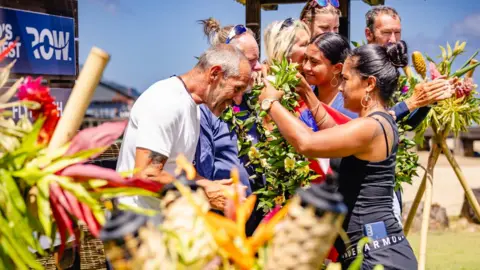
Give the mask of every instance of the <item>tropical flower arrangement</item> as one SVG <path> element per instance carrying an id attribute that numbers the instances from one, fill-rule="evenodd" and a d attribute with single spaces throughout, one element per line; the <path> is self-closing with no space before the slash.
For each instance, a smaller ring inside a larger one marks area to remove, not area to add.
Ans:
<path id="1" fill-rule="evenodd" d="M 477 67 L 480 63 L 470 64 L 478 53 L 478 51 L 471 56 L 461 67 L 460 69 L 454 72 L 451 69 L 456 58 L 464 52 L 466 42 L 461 43 L 457 41 L 453 49 L 448 42 L 446 48 L 440 45 L 441 53 L 438 63 L 430 57 L 427 57 L 429 63 L 428 65 L 430 76 L 432 80 L 444 75 L 447 79 L 452 79 L 454 95 L 450 98 L 439 102 L 433 106 L 422 125 L 417 129 L 416 134 L 417 141 L 423 141 L 423 136 L 427 128 L 431 126 L 437 133 L 452 131 L 456 136 L 461 131 L 467 131 L 468 127 L 475 123 L 480 123 L 480 100 L 476 95 L 476 91 L 477 85 L 473 83 L 473 79 L 469 76 L 462 77 Z M 426 65 L 422 54 L 418 52 L 414 52 L 412 58 L 415 69 L 422 79 L 426 79 Z"/>
<path id="2" fill-rule="evenodd" d="M 239 157 L 248 156 L 249 161 L 245 166 L 254 165 L 258 174 L 257 178 L 264 177 L 266 185 L 255 192 L 259 197 L 259 203 L 258 207 L 267 212 L 271 210 L 277 205 L 284 205 L 299 187 L 307 187 L 312 180 L 318 177 L 309 167 L 310 163 L 307 158 L 297 153 L 294 149 L 281 135 L 278 129 L 273 122 L 268 120 L 267 113 L 261 109 L 258 100 L 264 84 L 256 84 L 246 96 L 249 111 L 240 111 L 230 108 L 225 111 L 222 118 L 231 124 L 232 130 L 236 131 L 238 137 Z M 267 78 L 277 89 L 281 89 L 285 93 L 280 101 L 285 108 L 294 114 L 298 104 L 299 96 L 294 89 L 300 81 L 297 77 L 297 64 L 289 62 L 285 59 L 280 62 L 274 62 L 269 68 L 270 72 Z M 254 144 L 247 132 L 256 124 L 256 130 L 259 135 L 259 142 Z"/>
<path id="3" fill-rule="evenodd" d="M 183 156 L 177 159 L 178 170 L 177 179 L 171 184 L 164 187 L 159 222 L 130 212 L 118 212 L 107 222 L 100 235 L 105 244 L 106 253 L 114 269 L 223 269 L 227 270 L 244 269 L 293 269 L 298 268 L 315 270 L 319 269 L 342 270 L 340 263 L 331 263 L 327 266 L 322 264 L 341 228 L 346 209 L 339 194 L 324 186 L 317 186 L 315 191 L 307 189 L 308 196 L 303 196 L 300 191 L 282 208 L 278 207 L 268 214 L 250 237 L 245 234 L 245 225 L 255 205 L 256 195 L 252 195 L 241 202 L 239 189 L 234 189 L 229 195 L 224 217 L 210 211 L 208 202 L 202 189 L 194 184 L 195 171 Z M 366 237 L 360 241 L 357 248 L 359 255 L 348 269 L 353 270 L 361 269 L 363 258 L 363 247 L 369 241 Z M 233 185 L 239 185 L 238 171 L 234 169 L 231 174 Z M 375 270 L 382 270 L 383 266 L 376 266 Z M 322 201 L 317 206 L 312 202 Z M 311 201 L 304 198 L 316 198 Z"/>
<path id="4" fill-rule="evenodd" d="M 105 219 L 103 202 L 115 196 L 122 196 L 135 194 L 153 196 L 161 189 L 162 185 L 152 181 L 124 177 L 112 170 L 86 164 L 91 159 L 99 155 L 124 132 L 125 122 L 107 123 L 98 127 L 82 130 L 69 142 L 57 149 L 49 150 L 48 146 L 60 117 L 59 112 L 47 87 L 41 84 L 41 78 L 33 79 L 29 77 L 19 79 L 5 92 L 0 97 L 0 251 L 0 269 L 44 269 L 37 260 L 37 255 L 44 256 L 52 252 L 54 240 L 60 238 L 61 242 L 58 253 L 60 259 L 70 237 L 74 237 L 77 247 L 81 241 L 81 232 L 77 227 L 81 225 L 87 226 L 92 235 L 98 236 Z M 20 105 L 25 106 L 31 110 L 34 122 L 25 117 L 15 123 L 8 108 Z M 7 82 L 13 62 L 0 71 L 0 88 Z M 40 243 L 41 236 L 51 239 L 52 248 L 44 248 Z M 0 62 L 14 45 L 0 54 Z M 6 103 L 17 93 L 18 101 Z"/>
<path id="5" fill-rule="evenodd" d="M 429 62 L 428 67 L 431 80 L 443 76 L 451 81 L 452 96 L 433 105 L 425 119 L 416 130 L 416 141 L 423 144 L 425 130 L 430 127 L 434 134 L 432 148 L 430 153 L 426 170 L 422 183 L 418 191 L 405 224 L 405 233 L 407 234 L 413 221 L 417 208 L 424 193 L 427 186 L 426 203 L 428 212 L 431 202 L 431 183 L 433 176 L 433 171 L 439 156 L 442 151 L 454 170 L 465 191 L 466 196 L 476 213 L 480 215 L 480 207 L 466 181 L 456 160 L 447 145 L 446 140 L 447 136 L 451 132 L 456 136 L 462 131 L 467 131 L 468 127 L 476 123 L 480 123 L 480 100 L 476 91 L 477 85 L 473 83 L 472 75 L 475 68 L 480 64 L 474 59 L 478 52 L 476 52 L 457 70 L 453 72 L 452 65 L 456 58 L 465 51 L 466 42 L 460 43 L 458 40 L 452 48 L 448 42 L 446 47 L 440 46 L 441 51 L 440 60 L 437 62 L 430 57 L 426 57 Z M 413 65 L 421 80 L 427 80 L 427 65 L 423 56 L 419 51 L 412 54 Z"/>

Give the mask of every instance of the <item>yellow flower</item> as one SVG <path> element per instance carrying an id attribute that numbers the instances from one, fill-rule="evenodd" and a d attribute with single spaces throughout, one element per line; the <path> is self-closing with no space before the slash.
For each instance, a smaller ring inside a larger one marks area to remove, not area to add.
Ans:
<path id="1" fill-rule="evenodd" d="M 260 160 L 260 162 L 261 166 L 265 168 L 268 167 L 269 164 L 268 163 L 266 159 L 264 158 Z"/>
<path id="2" fill-rule="evenodd" d="M 282 205 L 283 203 L 284 201 L 285 203 L 285 197 L 282 195 L 275 197 L 275 199 L 274 200 L 276 205 Z"/>
<path id="3" fill-rule="evenodd" d="M 295 159 L 288 157 L 284 160 L 284 163 L 285 169 L 288 173 L 289 172 L 293 169 L 295 168 Z"/>
<path id="4" fill-rule="evenodd" d="M 421 74 L 422 79 L 426 77 L 426 64 L 423 56 L 420 51 L 416 51 L 412 53 L 412 59 L 413 65 L 416 71 L 420 76 Z"/>
<path id="5" fill-rule="evenodd" d="M 308 174 L 310 171 L 310 169 L 308 165 L 304 166 L 300 168 L 297 168 L 296 170 L 297 174 L 304 175 L 308 175 Z"/>
<path id="6" fill-rule="evenodd" d="M 249 151 L 248 154 L 248 155 L 250 159 L 251 160 L 255 160 L 260 158 L 260 153 L 256 148 L 252 146 Z"/>

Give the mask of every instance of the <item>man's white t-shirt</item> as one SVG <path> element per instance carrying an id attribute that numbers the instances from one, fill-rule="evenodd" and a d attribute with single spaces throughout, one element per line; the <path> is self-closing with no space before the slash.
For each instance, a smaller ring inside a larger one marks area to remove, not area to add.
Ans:
<path id="1" fill-rule="evenodd" d="M 199 107 L 194 101 L 181 80 L 177 77 L 172 77 L 153 84 L 137 99 L 131 110 L 128 126 L 125 131 L 117 165 L 117 172 L 133 171 L 135 164 L 135 153 L 137 147 L 147 149 L 159 153 L 168 157 L 164 167 L 165 171 L 173 175 L 176 167 L 176 159 L 179 154 L 183 154 L 192 163 L 200 134 L 200 112 Z M 153 197 L 120 197 L 119 202 L 134 206 L 155 209 L 159 209 L 159 201 Z"/>

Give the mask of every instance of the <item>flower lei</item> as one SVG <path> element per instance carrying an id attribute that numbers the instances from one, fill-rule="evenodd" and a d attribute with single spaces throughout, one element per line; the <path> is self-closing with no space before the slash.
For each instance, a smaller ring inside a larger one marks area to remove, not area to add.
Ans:
<path id="1" fill-rule="evenodd" d="M 264 84 L 258 84 L 253 87 L 252 91 L 245 96 L 249 111 L 240 111 L 235 107 L 229 108 L 222 114 L 221 119 L 231 124 L 231 129 L 237 133 L 238 141 L 239 157 L 248 156 L 248 165 L 254 165 L 256 173 L 263 176 L 266 181 L 266 185 L 255 192 L 259 197 L 259 203 L 258 207 L 268 212 L 278 205 L 284 205 L 289 198 L 293 195 L 298 188 L 308 186 L 310 182 L 318 177 L 309 167 L 309 162 L 307 158 L 297 153 L 293 147 L 283 138 L 275 124 L 268 123 L 271 128 L 265 128 L 267 113 L 261 109 L 258 100 Z M 286 59 L 270 66 L 271 74 L 268 78 L 276 89 L 281 89 L 285 93 L 280 102 L 286 109 L 293 113 L 298 105 L 298 94 L 293 90 L 298 83 L 296 64 L 289 64 Z M 259 142 L 254 145 L 248 133 L 255 123 L 259 138 Z"/>
<path id="2" fill-rule="evenodd" d="M 406 133 L 412 131 L 412 127 L 407 124 L 406 121 L 410 116 L 407 116 L 397 124 L 398 130 L 399 141 L 397 149 L 396 159 L 395 182 L 395 190 L 402 189 L 402 184 L 405 183 L 412 184 L 412 180 L 414 176 L 418 176 L 417 171 L 419 164 L 419 157 L 415 149 L 416 144 L 415 141 L 409 138 Z M 411 78 L 408 81 L 407 77 L 402 75 L 399 79 L 399 87 L 400 91 L 396 91 L 392 99 L 395 103 L 398 102 L 404 101 L 413 94 L 413 90 L 418 82 L 415 78 Z"/>

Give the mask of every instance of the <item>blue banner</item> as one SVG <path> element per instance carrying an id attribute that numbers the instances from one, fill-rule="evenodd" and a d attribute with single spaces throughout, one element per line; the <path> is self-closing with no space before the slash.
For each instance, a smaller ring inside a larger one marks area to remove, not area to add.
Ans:
<path id="1" fill-rule="evenodd" d="M 68 75 L 75 76 L 76 70 L 74 19 L 65 17 L 25 11 L 0 7 L 0 39 L 6 38 L 6 42 L 0 47 L 0 51 L 4 50 L 18 38 L 20 39 L 13 49 L 0 64 L 0 67 L 4 66 L 12 61 L 17 60 L 12 70 L 13 73 L 22 74 L 53 75 Z"/>
<path id="2" fill-rule="evenodd" d="M 50 93 L 55 99 L 55 104 L 56 104 L 61 116 L 62 116 L 64 108 L 70 96 L 72 89 L 70 88 L 50 88 Z M 8 109 L 12 112 L 12 120 L 17 121 L 21 118 L 27 115 L 30 121 L 33 122 L 32 114 L 30 110 L 23 106 L 16 106 Z M 7 103 L 18 101 L 16 93 Z M 7 91 L 9 89 L 6 87 L 0 89 L 0 95 Z"/>

